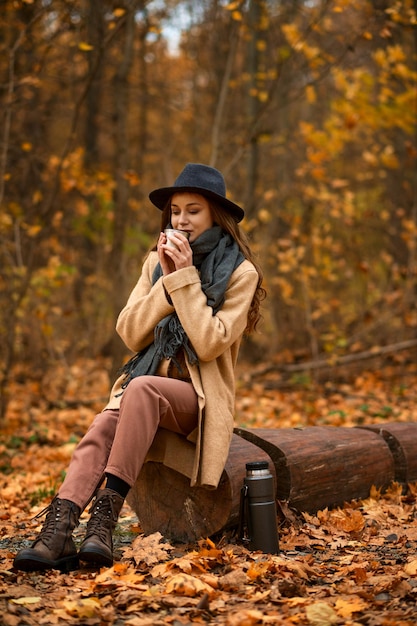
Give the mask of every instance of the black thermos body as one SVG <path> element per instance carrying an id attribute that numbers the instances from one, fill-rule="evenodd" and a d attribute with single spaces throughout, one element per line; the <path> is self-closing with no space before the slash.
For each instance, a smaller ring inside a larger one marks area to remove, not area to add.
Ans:
<path id="1" fill-rule="evenodd" d="M 249 536 L 249 549 L 254 551 L 259 550 L 265 553 L 276 554 L 279 552 L 279 545 L 277 523 L 277 514 L 275 497 L 274 480 L 267 461 L 254 462 L 246 463 L 246 475 L 244 479 L 243 496 L 246 501 L 245 506 L 247 531 Z"/>

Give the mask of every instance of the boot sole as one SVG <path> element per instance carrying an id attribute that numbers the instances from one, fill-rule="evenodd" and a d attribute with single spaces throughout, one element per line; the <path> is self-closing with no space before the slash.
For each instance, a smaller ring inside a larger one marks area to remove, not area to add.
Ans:
<path id="1" fill-rule="evenodd" d="M 66 573 L 74 570 L 79 569 L 79 563 L 78 554 L 71 557 L 67 557 L 53 561 L 39 557 L 35 557 L 29 554 L 26 556 L 23 552 L 22 555 L 15 558 L 13 565 L 13 567 L 19 570 L 28 572 L 33 571 L 43 571 L 53 569 Z"/>
<path id="2" fill-rule="evenodd" d="M 109 557 L 107 553 L 99 551 L 99 548 L 93 546 L 89 549 L 88 544 L 85 548 L 81 547 L 78 555 L 80 560 L 88 563 L 94 565 L 107 567 L 111 567 L 113 564 L 113 557 Z"/>

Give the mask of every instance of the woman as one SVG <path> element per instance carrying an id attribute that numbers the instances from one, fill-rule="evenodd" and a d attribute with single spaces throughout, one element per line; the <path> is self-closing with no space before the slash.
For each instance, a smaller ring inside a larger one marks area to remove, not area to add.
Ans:
<path id="1" fill-rule="evenodd" d="M 240 207 L 226 198 L 226 189 L 222 174 L 210 166 L 190 163 L 185 167 L 172 186 L 155 190 L 149 196 L 152 203 L 162 211 L 162 229 L 156 246 L 145 260 L 140 277 L 117 321 L 116 329 L 129 349 L 137 353 L 124 367 L 111 392 L 109 403 L 95 419 L 75 450 L 62 486 L 49 506 L 43 527 L 32 547 L 20 551 L 15 558 L 13 566 L 24 571 L 54 569 L 68 571 L 79 566 L 79 560 L 99 566 L 111 566 L 113 562 L 112 534 L 125 498 L 135 482 L 146 459 L 159 460 L 189 476 L 191 484 L 216 489 L 227 459 L 232 434 L 235 389 L 234 370 L 243 333 L 254 331 L 260 316 L 259 307 L 264 294 L 261 272 L 238 225 L 245 214 Z M 71 535 L 82 512 L 95 495 L 84 539 L 78 552 Z M 164 229 L 168 226 L 180 230 L 168 241 Z"/>

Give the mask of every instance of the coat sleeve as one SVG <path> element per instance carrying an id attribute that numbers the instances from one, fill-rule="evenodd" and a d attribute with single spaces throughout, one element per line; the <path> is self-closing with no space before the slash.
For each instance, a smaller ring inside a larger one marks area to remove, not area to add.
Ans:
<path id="1" fill-rule="evenodd" d="M 256 288 L 258 280 L 258 274 L 252 264 L 246 260 L 233 273 L 225 294 L 225 299 L 222 307 L 214 316 L 212 308 L 207 304 L 206 297 L 202 289 L 199 274 L 194 266 L 182 269 L 164 277 L 163 283 L 172 300 L 173 304 L 184 329 L 195 350 L 200 361 L 210 361 L 217 358 L 235 342 L 244 332 L 247 322 L 247 316 Z"/>
<path id="2" fill-rule="evenodd" d="M 137 352 L 144 348 L 152 342 L 154 337 L 154 328 L 163 318 L 173 312 L 174 308 L 168 301 L 162 278 L 152 285 L 152 276 L 157 260 L 157 254 L 151 252 L 145 260 L 140 278 L 131 293 L 125 306 L 119 315 L 116 325 L 116 330 L 128 348 L 133 352 Z"/>

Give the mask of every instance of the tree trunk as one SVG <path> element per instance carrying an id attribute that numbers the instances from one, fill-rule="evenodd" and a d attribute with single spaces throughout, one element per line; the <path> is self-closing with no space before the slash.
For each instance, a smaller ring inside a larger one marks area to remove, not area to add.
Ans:
<path id="1" fill-rule="evenodd" d="M 114 319 L 116 319 L 125 303 L 126 263 L 124 249 L 127 227 L 130 223 L 130 210 L 129 205 L 130 187 L 127 175 L 130 168 L 129 139 L 129 119 L 130 87 L 129 78 L 134 56 L 135 13 L 134 7 L 130 7 L 127 13 L 123 33 L 124 40 L 123 55 L 114 79 L 115 113 L 115 175 L 116 185 L 114 195 L 114 227 L 112 248 L 109 258 L 109 267 L 112 277 L 112 302 Z M 112 364 L 110 374 L 111 381 L 116 377 L 126 350 L 119 337 L 114 332 L 111 341 L 111 348 Z"/>

